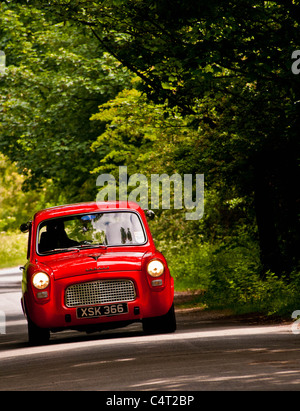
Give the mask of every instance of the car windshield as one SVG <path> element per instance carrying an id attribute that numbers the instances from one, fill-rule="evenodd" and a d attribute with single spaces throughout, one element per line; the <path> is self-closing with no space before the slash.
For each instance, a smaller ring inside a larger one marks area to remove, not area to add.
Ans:
<path id="1" fill-rule="evenodd" d="M 76 249 L 111 246 L 116 245 L 140 245 L 146 242 L 145 232 L 141 220 L 135 212 L 109 212 L 75 215 L 46 220 L 40 223 L 37 236 L 37 249 L 40 254 L 70 250 Z"/>

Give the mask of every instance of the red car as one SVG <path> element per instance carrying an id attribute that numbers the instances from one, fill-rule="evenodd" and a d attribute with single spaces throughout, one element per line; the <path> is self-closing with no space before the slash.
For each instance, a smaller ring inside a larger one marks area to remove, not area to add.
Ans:
<path id="1" fill-rule="evenodd" d="M 155 247 L 147 222 L 146 213 L 136 203 L 128 202 L 101 203 L 95 202 L 57 206 L 37 212 L 32 221 L 21 226 L 22 232 L 29 231 L 28 250 L 28 261 L 24 268 L 22 283 L 22 308 L 27 318 L 29 342 L 33 344 L 40 344 L 48 341 L 52 332 L 68 329 L 90 332 L 119 327 L 138 321 L 142 322 L 144 332 L 149 333 L 175 332 L 176 322 L 174 310 L 174 284 L 164 257 Z"/>

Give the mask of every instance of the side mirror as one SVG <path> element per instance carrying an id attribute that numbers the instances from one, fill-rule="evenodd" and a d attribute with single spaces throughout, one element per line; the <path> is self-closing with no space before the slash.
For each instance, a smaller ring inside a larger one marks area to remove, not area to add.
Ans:
<path id="1" fill-rule="evenodd" d="M 151 220 L 153 220 L 155 216 L 155 213 L 151 210 L 145 210 L 145 213 L 147 217 Z"/>
<path id="2" fill-rule="evenodd" d="M 31 221 L 29 221 L 29 222 L 21 224 L 20 228 L 21 232 L 25 233 L 28 232 L 31 226 Z"/>

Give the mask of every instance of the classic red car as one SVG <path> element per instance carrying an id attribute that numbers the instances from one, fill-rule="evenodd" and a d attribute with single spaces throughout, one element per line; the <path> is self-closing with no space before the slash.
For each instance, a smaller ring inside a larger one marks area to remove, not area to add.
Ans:
<path id="1" fill-rule="evenodd" d="M 33 344 L 41 344 L 48 341 L 52 332 L 68 329 L 90 332 L 111 328 L 117 328 L 138 321 L 142 322 L 144 333 L 156 333 L 175 332 L 176 326 L 173 298 L 174 294 L 174 284 L 164 257 L 155 247 L 147 222 L 146 213 L 136 203 L 128 202 L 94 202 L 59 206 L 46 209 L 36 213 L 32 221 L 21 226 L 22 231 L 29 231 L 28 250 L 28 261 L 24 268 L 22 283 L 22 308 L 27 318 L 29 342 Z"/>

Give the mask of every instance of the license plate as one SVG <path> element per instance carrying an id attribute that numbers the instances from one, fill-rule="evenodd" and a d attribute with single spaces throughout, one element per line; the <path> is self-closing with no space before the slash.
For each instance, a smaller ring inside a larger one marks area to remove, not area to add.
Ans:
<path id="1" fill-rule="evenodd" d="M 101 306 L 81 307 L 77 308 L 77 318 L 92 318 L 104 316 L 108 316 L 119 315 L 128 313 L 128 307 L 127 303 L 119 303 L 117 304 L 112 304 Z"/>

